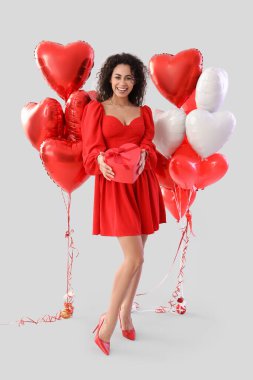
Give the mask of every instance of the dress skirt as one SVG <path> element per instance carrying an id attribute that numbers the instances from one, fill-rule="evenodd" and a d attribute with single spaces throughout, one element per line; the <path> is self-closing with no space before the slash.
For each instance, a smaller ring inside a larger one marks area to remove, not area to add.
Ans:
<path id="1" fill-rule="evenodd" d="M 107 180 L 102 174 L 95 177 L 94 199 L 93 218 L 93 229 L 92 234 L 96 235 L 113 236 L 125 236 L 145 234 L 151 234 L 158 230 L 160 223 L 166 223 L 166 213 L 163 199 L 158 180 L 153 170 L 144 170 L 133 184 L 122 183 L 111 180 Z"/>

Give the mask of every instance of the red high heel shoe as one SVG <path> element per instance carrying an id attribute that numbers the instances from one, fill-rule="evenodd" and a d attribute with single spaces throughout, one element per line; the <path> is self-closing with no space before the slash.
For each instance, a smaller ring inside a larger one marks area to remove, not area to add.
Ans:
<path id="1" fill-rule="evenodd" d="M 120 327 L 122 331 L 122 335 L 128 339 L 133 340 L 135 340 L 136 336 L 136 333 L 134 328 L 130 329 L 123 330 L 122 327 L 122 325 L 120 315 L 120 311 L 119 313 Z"/>
<path id="2" fill-rule="evenodd" d="M 105 314 L 101 315 L 101 316 L 98 324 L 93 331 L 93 333 L 97 330 L 94 341 L 103 352 L 107 355 L 109 355 L 110 351 L 110 340 L 109 342 L 103 341 L 100 337 L 99 339 L 99 334 L 98 336 L 101 327 L 104 321 L 105 317 L 106 314 Z"/>

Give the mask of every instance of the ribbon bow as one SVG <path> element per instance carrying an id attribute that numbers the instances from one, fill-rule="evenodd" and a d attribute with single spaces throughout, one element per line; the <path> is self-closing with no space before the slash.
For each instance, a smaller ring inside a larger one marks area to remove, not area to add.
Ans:
<path id="1" fill-rule="evenodd" d="M 134 145 L 128 148 L 122 147 L 116 148 L 112 148 L 106 152 L 106 158 L 114 157 L 115 162 L 121 164 L 126 168 L 128 169 L 131 167 L 125 162 L 130 160 L 131 159 L 120 154 L 122 153 L 136 149 L 138 146 L 136 145 Z"/>

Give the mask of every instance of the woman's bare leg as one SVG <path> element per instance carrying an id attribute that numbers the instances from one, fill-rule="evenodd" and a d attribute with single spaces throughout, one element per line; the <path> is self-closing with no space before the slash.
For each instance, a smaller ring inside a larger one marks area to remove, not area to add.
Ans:
<path id="1" fill-rule="evenodd" d="M 140 266 L 138 270 L 135 273 L 130 283 L 120 308 L 120 314 L 122 325 L 122 329 L 129 329 L 133 328 L 133 326 L 131 318 L 131 311 L 133 302 L 139 282 L 141 275 L 143 266 Z M 144 253 L 144 248 L 148 235 L 146 234 L 142 234 L 141 237 L 142 237 L 143 249 L 143 255 Z"/>
<path id="2" fill-rule="evenodd" d="M 133 277 L 136 272 L 142 265 L 144 261 L 143 254 L 143 245 L 141 235 L 137 235 L 133 236 L 126 236 L 118 237 L 121 246 L 124 254 L 124 261 L 116 273 L 115 277 L 110 301 L 106 316 L 99 333 L 100 338 L 105 341 L 109 341 L 117 323 L 118 315 L 120 307 L 127 291 L 129 285 Z"/>

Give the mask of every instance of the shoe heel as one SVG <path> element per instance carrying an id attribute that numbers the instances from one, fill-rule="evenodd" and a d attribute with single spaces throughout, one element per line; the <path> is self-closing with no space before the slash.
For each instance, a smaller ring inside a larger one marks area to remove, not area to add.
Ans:
<path id="1" fill-rule="evenodd" d="M 96 331 L 99 326 L 99 323 L 92 332 L 93 333 Z"/>
<path id="2" fill-rule="evenodd" d="M 94 328 L 93 333 L 97 330 L 98 330 L 95 336 L 95 338 L 94 340 L 98 347 L 107 355 L 111 354 L 110 353 L 110 341 L 108 342 L 106 342 L 99 338 L 99 334 L 98 336 L 101 327 L 104 321 L 103 314 L 100 318 L 98 325 Z"/>
<path id="3" fill-rule="evenodd" d="M 102 317 L 105 316 L 105 313 L 101 315 L 100 318 L 100 319 L 97 325 L 92 332 L 93 333 L 97 330 L 101 322 Z"/>

